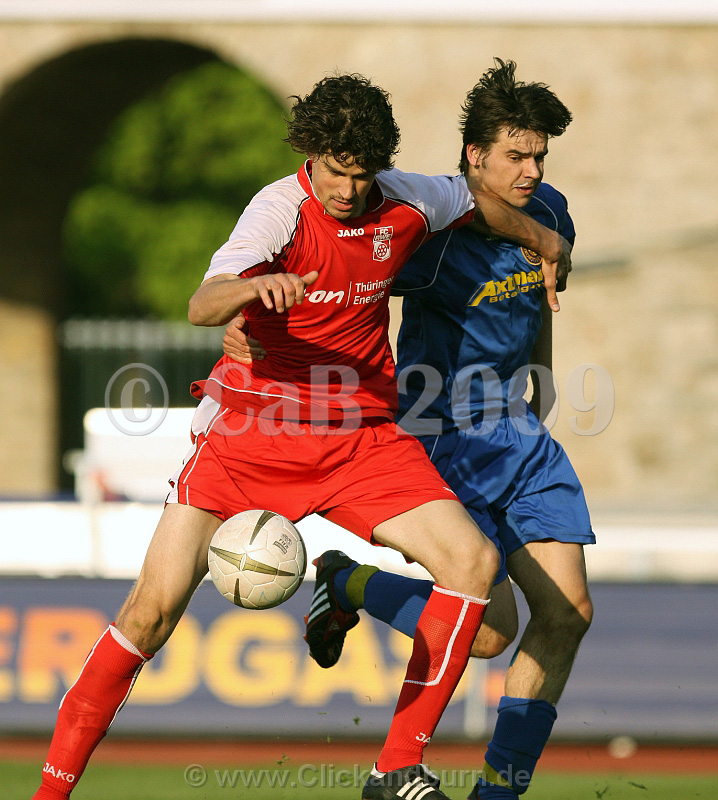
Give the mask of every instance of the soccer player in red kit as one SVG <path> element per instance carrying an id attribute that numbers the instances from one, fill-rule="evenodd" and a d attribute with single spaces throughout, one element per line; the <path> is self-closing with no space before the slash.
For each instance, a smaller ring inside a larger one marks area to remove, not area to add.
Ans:
<path id="1" fill-rule="evenodd" d="M 296 97 L 286 141 L 309 158 L 300 171 L 265 188 L 248 204 L 228 242 L 215 254 L 203 282 L 190 300 L 189 319 L 195 325 L 224 325 L 241 310 L 270 355 L 247 366 L 222 357 L 206 381 L 193 385 L 193 394 L 202 398 L 192 425 L 192 448 L 178 472 L 137 582 L 114 622 L 96 643 L 77 681 L 64 697 L 36 800 L 57 800 L 70 794 L 94 749 L 124 703 L 143 664 L 166 642 L 207 570 L 208 542 L 223 520 L 246 509 L 270 509 L 295 521 L 315 511 L 367 540 L 392 547 L 425 567 L 437 581 L 417 626 L 414 647 L 387 739 L 361 795 L 367 800 L 412 796 L 428 800 L 446 800 L 435 777 L 421 764 L 422 753 L 466 665 L 499 563 L 497 548 L 479 530 L 435 470 L 417 439 L 400 434 L 393 421 L 398 404 L 388 333 L 388 294 L 393 280 L 413 251 L 434 232 L 471 223 L 543 254 L 546 273 L 568 262 L 565 240 L 497 199 L 467 191 L 466 184 L 445 176 L 430 178 L 390 169 L 400 140 L 387 94 L 359 75 L 324 78 L 305 98 Z"/>

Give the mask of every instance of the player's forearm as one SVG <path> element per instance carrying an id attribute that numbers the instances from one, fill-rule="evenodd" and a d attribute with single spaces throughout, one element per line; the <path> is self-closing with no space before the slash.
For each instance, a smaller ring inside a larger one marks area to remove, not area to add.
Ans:
<path id="1" fill-rule="evenodd" d="M 552 313 L 546 301 L 545 295 L 541 301 L 541 325 L 532 349 L 530 359 L 530 363 L 542 366 L 550 372 L 552 369 L 552 323 L 553 325 Z"/>
<path id="2" fill-rule="evenodd" d="M 544 368 L 544 374 L 540 375 L 533 369 L 531 373 L 533 392 L 529 404 L 538 418 L 543 422 L 555 404 L 556 396 L 552 374 L 552 313 L 544 296 L 541 303 L 542 323 L 539 333 L 533 347 L 530 359 L 531 364 Z"/>
<path id="3" fill-rule="evenodd" d="M 188 315 L 189 321 L 195 326 L 216 326 L 225 325 L 243 309 L 258 297 L 253 279 L 240 279 L 233 277 L 215 278 L 204 282 L 197 290 L 190 300 Z"/>
<path id="4" fill-rule="evenodd" d="M 539 253 L 547 261 L 558 261 L 563 250 L 562 237 L 558 233 L 547 228 L 528 215 L 518 210 L 499 198 L 482 192 L 473 192 L 476 205 L 473 227 L 483 233 L 503 238 Z"/>

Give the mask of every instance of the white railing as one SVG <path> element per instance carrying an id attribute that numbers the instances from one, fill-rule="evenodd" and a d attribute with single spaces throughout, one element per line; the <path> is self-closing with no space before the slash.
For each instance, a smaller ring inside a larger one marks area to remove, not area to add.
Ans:
<path id="1" fill-rule="evenodd" d="M 0 574 L 36 574 L 50 577 L 70 574 L 134 579 L 139 571 L 146 549 L 162 510 L 162 503 L 112 502 L 87 503 L 77 502 L 0 502 Z M 593 514 L 598 544 L 586 548 L 588 570 L 591 581 L 641 581 L 718 582 L 718 514 L 688 515 L 672 520 L 657 520 L 646 514 L 624 517 L 608 514 Z M 331 548 L 343 549 L 354 558 L 405 574 L 427 577 L 418 565 L 406 565 L 402 557 L 389 549 L 375 547 L 313 514 L 298 524 L 305 538 L 310 559 Z"/>

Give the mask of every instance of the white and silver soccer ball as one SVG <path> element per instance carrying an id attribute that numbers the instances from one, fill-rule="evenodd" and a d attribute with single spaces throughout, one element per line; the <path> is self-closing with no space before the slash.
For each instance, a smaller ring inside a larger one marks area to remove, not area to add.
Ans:
<path id="1" fill-rule="evenodd" d="M 225 521 L 214 534 L 209 547 L 208 560 L 210 575 L 218 591 L 234 604 L 245 608 L 264 609 L 275 607 L 291 597 L 301 584 L 306 570 L 307 560 L 305 544 L 298 530 L 288 519 L 277 513 L 265 510 L 250 510 L 238 514 Z"/>

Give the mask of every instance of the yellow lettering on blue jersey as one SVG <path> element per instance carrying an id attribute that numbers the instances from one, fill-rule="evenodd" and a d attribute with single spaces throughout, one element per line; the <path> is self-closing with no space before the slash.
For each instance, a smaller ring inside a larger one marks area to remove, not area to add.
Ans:
<path id="1" fill-rule="evenodd" d="M 469 306 L 478 306 L 481 301 L 484 297 L 495 297 L 497 293 L 495 284 L 492 280 L 486 283 L 481 285 L 471 298 L 467 304 Z"/>
<path id="2" fill-rule="evenodd" d="M 519 292 L 524 293 L 537 288 L 543 284 L 543 275 L 542 270 L 527 272 L 513 273 L 506 276 L 504 280 L 489 281 L 479 286 L 468 302 L 466 306 L 477 307 L 485 297 L 492 303 L 498 302 L 518 296 Z"/>

